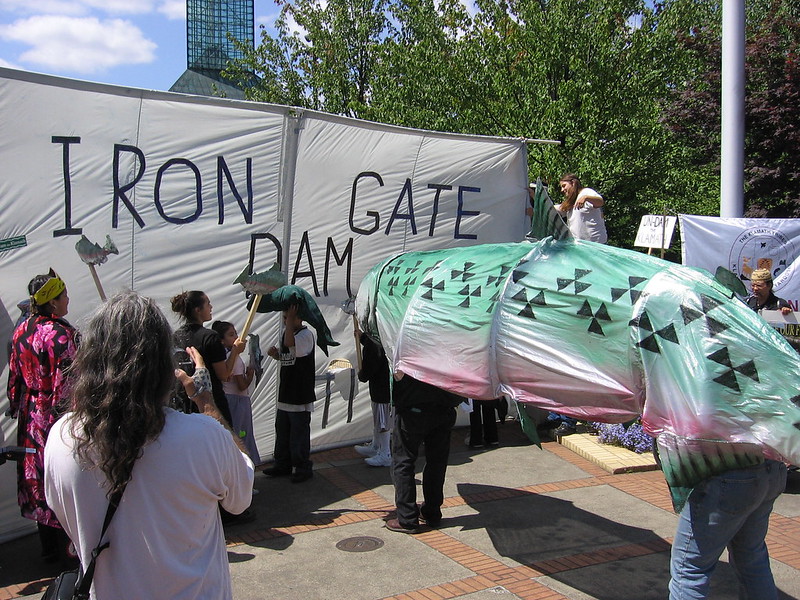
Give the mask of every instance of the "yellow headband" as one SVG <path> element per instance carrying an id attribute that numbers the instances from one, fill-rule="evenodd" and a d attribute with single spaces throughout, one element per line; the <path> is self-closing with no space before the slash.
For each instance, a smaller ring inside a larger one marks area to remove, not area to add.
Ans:
<path id="1" fill-rule="evenodd" d="M 57 276 L 55 276 L 45 282 L 45 284 L 32 296 L 37 306 L 41 306 L 58 297 L 66 288 L 66 283 Z"/>

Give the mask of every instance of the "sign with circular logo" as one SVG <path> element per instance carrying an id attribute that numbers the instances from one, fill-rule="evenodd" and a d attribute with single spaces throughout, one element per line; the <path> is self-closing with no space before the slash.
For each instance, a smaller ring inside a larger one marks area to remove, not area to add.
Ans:
<path id="1" fill-rule="evenodd" d="M 775 290 L 779 289 L 790 281 L 792 272 L 787 270 L 795 255 L 794 245 L 788 237 L 778 230 L 766 227 L 755 227 L 743 231 L 732 244 L 728 259 L 729 269 L 745 281 L 749 281 L 752 271 L 759 269 L 768 269 L 772 274 Z"/>

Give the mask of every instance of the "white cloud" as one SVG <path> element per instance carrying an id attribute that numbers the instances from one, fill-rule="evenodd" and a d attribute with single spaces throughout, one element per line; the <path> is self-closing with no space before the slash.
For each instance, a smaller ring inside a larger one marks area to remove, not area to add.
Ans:
<path id="1" fill-rule="evenodd" d="M 87 14 L 87 8 L 83 2 L 72 0 L 39 0 L 33 3 L 28 0 L 0 0 L 0 10 L 4 13 L 27 14 L 56 14 L 77 16 Z"/>
<path id="2" fill-rule="evenodd" d="M 0 0 L 0 11 L 21 14 L 76 16 L 86 15 L 95 10 L 99 10 L 109 14 L 144 14 L 154 11 L 154 0 L 34 0 Z"/>
<path id="3" fill-rule="evenodd" d="M 171 20 L 185 19 L 186 15 L 186 0 L 162 0 L 157 9 L 158 12 L 164 15 Z"/>
<path id="4" fill-rule="evenodd" d="M 0 39 L 22 43 L 32 47 L 17 58 L 21 62 L 58 71 L 72 71 L 85 74 L 100 72 L 117 65 L 148 63 L 155 59 L 156 44 L 145 37 L 141 31 L 129 21 L 118 19 L 100 20 L 93 17 L 79 18 L 59 16 L 34 16 L 6 25 L 0 25 Z"/>
<path id="5" fill-rule="evenodd" d="M 20 66 L 0 58 L 0 67 L 10 68 L 15 69 L 21 70 L 23 68 Z"/>

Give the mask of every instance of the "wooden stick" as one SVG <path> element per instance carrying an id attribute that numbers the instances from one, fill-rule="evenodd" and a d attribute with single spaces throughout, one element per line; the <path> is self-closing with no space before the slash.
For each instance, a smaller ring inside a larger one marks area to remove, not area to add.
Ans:
<path id="1" fill-rule="evenodd" d="M 242 332 L 240 332 L 239 337 L 240 339 L 244 340 L 248 334 L 254 317 L 256 313 L 262 298 L 262 294 L 256 294 L 247 319 L 243 328 Z"/>
<path id="2" fill-rule="evenodd" d="M 360 339 L 356 337 L 355 341 L 356 349 L 357 367 L 358 371 L 362 371 L 362 353 Z M 352 316 L 354 327 L 354 332 L 359 332 L 357 317 L 355 313 L 353 313 Z"/>
<path id="3" fill-rule="evenodd" d="M 105 294 L 101 283 L 97 274 L 94 264 L 88 264 L 89 269 L 94 281 L 97 290 L 102 301 L 105 302 L 107 299 Z"/>

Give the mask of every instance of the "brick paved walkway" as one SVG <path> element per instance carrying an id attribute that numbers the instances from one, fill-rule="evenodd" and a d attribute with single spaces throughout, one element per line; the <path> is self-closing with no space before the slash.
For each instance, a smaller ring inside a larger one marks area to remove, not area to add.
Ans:
<path id="1" fill-rule="evenodd" d="M 411 536 L 389 532 L 381 524 L 393 509 L 388 469 L 366 467 L 351 447 L 314 454 L 316 477 L 300 486 L 257 476 L 256 522 L 227 530 L 235 598 L 255 598 L 429 600 L 464 598 L 471 600 L 501 597 L 532 600 L 583 599 L 665 598 L 671 536 L 676 522 L 661 472 L 653 471 L 611 475 L 602 467 L 555 442 L 544 443 L 542 450 L 530 446 L 514 424 L 506 424 L 501 431 L 502 447 L 484 452 L 468 451 L 463 444 L 464 429 L 454 432 L 442 527 Z M 782 599 L 800 597 L 800 481 L 796 477 L 776 506 L 767 540 Z M 0 546 L 0 599 L 38 597 L 54 573 L 38 564 L 37 540 L 32 536 Z M 352 535 L 371 535 L 386 542 L 382 549 L 359 556 L 333 549 L 332 541 Z M 736 598 L 731 568 L 722 563 L 712 588 L 713 598 Z M 300 578 L 291 566 L 308 571 Z"/>

